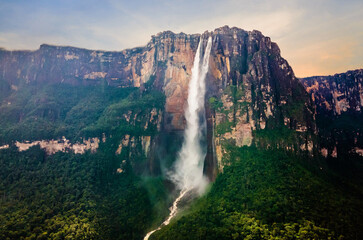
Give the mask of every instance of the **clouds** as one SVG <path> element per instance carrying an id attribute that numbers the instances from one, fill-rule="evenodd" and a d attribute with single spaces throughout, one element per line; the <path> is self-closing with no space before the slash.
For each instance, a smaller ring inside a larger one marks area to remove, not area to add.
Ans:
<path id="1" fill-rule="evenodd" d="M 43 43 L 74 46 L 94 49 L 119 50 L 147 44 L 151 35 L 166 30 L 171 30 L 176 32 L 199 33 L 225 25 L 235 26 L 248 30 L 257 29 L 279 44 L 283 55 L 292 65 L 297 76 L 303 76 L 333 73 L 347 70 L 353 68 L 362 67 L 363 53 L 362 49 L 363 1 L 353 0 L 343 2 L 338 0 L 322 0 L 310 1 L 292 0 L 288 1 L 276 0 L 226 0 L 222 1 L 210 0 L 173 0 L 145 0 L 123 1 L 110 0 L 100 1 L 73 0 L 53 1 L 40 0 L 30 1 L 21 1 L 1 1 L 0 6 L 0 47 L 11 49 L 36 49 Z"/>
<path id="2" fill-rule="evenodd" d="M 352 1 L 341 4 L 336 1 L 319 1 L 314 5 L 310 3 L 305 6 L 305 11 L 299 20 L 293 23 L 293 27 L 287 36 L 277 40 L 283 54 L 292 66 L 297 76 L 305 76 L 333 74 L 339 72 L 344 72 L 348 70 L 363 67 L 363 55 L 362 46 L 363 42 L 362 33 L 363 20 L 362 16 L 363 4 L 357 1 Z"/>

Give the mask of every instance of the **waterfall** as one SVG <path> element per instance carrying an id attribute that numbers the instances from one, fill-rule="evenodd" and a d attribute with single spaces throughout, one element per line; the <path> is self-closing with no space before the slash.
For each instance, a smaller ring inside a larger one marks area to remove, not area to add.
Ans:
<path id="1" fill-rule="evenodd" d="M 189 83 L 188 90 L 187 108 L 185 110 L 186 126 L 184 134 L 184 141 L 174 168 L 174 171 L 168 175 L 176 185 L 180 191 L 178 198 L 174 202 L 170 210 L 169 217 L 156 229 L 150 232 L 145 236 L 144 240 L 148 240 L 151 234 L 160 229 L 161 227 L 169 224 L 171 219 L 177 214 L 178 204 L 188 191 L 195 190 L 202 194 L 208 182 L 206 178 L 203 174 L 203 166 L 206 153 L 206 149 L 202 147 L 201 140 L 206 130 L 205 109 L 205 99 L 206 87 L 205 80 L 209 67 L 209 61 L 212 44 L 212 37 L 210 36 L 207 43 L 203 58 L 201 63 L 201 49 L 203 44 L 203 40 L 201 37 L 194 60 L 191 79 Z"/>
<path id="2" fill-rule="evenodd" d="M 179 153 L 178 159 L 175 165 L 175 171 L 172 175 L 173 181 L 177 184 L 180 189 L 195 189 L 202 193 L 207 183 L 207 181 L 203 174 L 203 165 L 206 153 L 206 149 L 202 148 L 201 143 L 203 133 L 206 131 L 205 114 L 205 110 L 204 106 L 205 102 L 205 93 L 206 91 L 205 80 L 209 65 L 209 59 L 212 41 L 212 37 L 209 37 L 202 62 L 200 65 L 200 53 L 202 44 L 202 40 L 200 41 L 194 61 L 194 64 L 192 70 L 192 76 L 189 84 L 188 97 L 187 101 L 188 105 L 185 111 L 186 125 L 184 136 L 184 142 Z"/>

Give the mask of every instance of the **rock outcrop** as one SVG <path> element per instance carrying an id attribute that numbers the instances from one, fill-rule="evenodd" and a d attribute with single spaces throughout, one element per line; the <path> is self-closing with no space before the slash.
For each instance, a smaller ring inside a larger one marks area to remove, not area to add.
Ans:
<path id="1" fill-rule="evenodd" d="M 317 123 L 319 131 L 319 137 L 321 148 L 321 154 L 325 157 L 329 156 L 334 158 L 347 156 L 352 157 L 352 154 L 361 155 L 361 149 L 363 149 L 363 127 L 362 123 L 363 97 L 363 69 L 353 70 L 345 73 L 336 74 L 332 76 L 322 76 L 303 78 L 301 80 L 315 104 L 316 108 Z"/>
<path id="2" fill-rule="evenodd" d="M 105 80 L 108 85 L 120 87 L 144 87 L 145 82 L 163 90 L 167 98 L 165 109 L 167 114 L 166 119 L 170 129 L 179 130 L 184 129 L 183 115 L 185 102 L 187 97 L 188 81 L 190 77 L 194 56 L 200 35 L 175 34 L 171 32 L 163 32 L 153 37 L 150 42 L 144 47 L 129 49 L 118 52 L 95 51 L 71 47 L 52 46 L 43 44 L 38 51 L 12 51 L 0 50 L 0 72 L 2 72 L 2 78 L 8 85 L 8 89 L 15 91 L 24 85 L 30 84 L 66 83 L 74 85 L 87 85 L 102 84 Z"/>
<path id="3" fill-rule="evenodd" d="M 311 101 L 303 86 L 295 76 L 287 61 L 281 57 L 279 48 L 276 43 L 271 42 L 270 38 L 264 36 L 258 31 L 249 32 L 236 28 L 222 27 L 211 33 L 214 37 L 210 70 L 208 95 L 210 107 L 214 110 L 213 116 L 216 133 L 215 140 L 217 156 L 221 167 L 226 163 L 221 163 L 223 152 L 223 142 L 227 141 L 240 146 L 258 145 L 264 147 L 274 147 L 291 149 L 297 151 L 313 151 L 313 136 L 316 131 L 314 119 L 314 109 Z M 280 135 L 281 130 L 285 133 Z"/>
<path id="4" fill-rule="evenodd" d="M 208 132 L 208 142 L 214 145 L 209 147 L 207 159 L 211 161 L 207 165 L 213 168 L 217 157 L 222 167 L 223 142 L 227 142 L 240 146 L 258 145 L 264 147 L 275 147 L 291 149 L 297 151 L 312 151 L 315 144 L 312 137 L 316 132 L 313 105 L 303 86 L 295 76 L 287 61 L 281 57 L 278 46 L 258 31 L 245 31 L 241 29 L 224 26 L 211 32 L 189 35 L 182 33 L 176 34 L 169 31 L 156 34 L 146 46 L 117 52 L 95 51 L 77 48 L 42 45 L 37 51 L 12 51 L 0 50 L 0 66 L 2 87 L 3 91 L 14 91 L 29 84 L 64 83 L 75 85 L 90 85 L 106 83 L 118 87 L 137 87 L 141 89 L 152 88 L 162 91 L 166 97 L 166 101 L 162 117 L 160 131 L 169 132 L 177 132 L 185 128 L 184 111 L 188 94 L 188 86 L 195 53 L 201 38 L 206 46 L 207 36 L 212 36 L 213 46 L 211 51 L 210 68 L 207 76 L 208 130 L 214 133 Z M 149 150 L 152 140 L 145 138 L 141 140 L 144 154 L 149 156 Z M 285 132 L 282 137 L 275 137 L 276 132 Z"/>
<path id="5" fill-rule="evenodd" d="M 315 104 L 319 114 L 327 114 L 333 116 L 340 115 L 345 112 L 361 112 L 363 108 L 363 69 L 357 69 L 359 70 L 350 71 L 330 76 L 320 76 L 304 78 L 301 79 L 307 91 L 311 96 Z"/>

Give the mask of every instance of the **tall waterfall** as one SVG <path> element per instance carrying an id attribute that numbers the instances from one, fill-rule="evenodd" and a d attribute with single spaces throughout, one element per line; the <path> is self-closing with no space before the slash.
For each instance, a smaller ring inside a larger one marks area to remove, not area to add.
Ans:
<path id="1" fill-rule="evenodd" d="M 192 76 L 189 84 L 187 104 L 188 105 L 185 111 L 186 127 L 184 134 L 184 141 L 176 162 L 174 170 L 169 176 L 177 186 L 180 191 L 178 198 L 174 202 L 170 210 L 169 217 L 156 229 L 150 232 L 145 236 L 144 240 L 148 240 L 151 234 L 160 229 L 161 227 L 169 224 L 171 219 L 177 214 L 178 204 L 188 191 L 192 190 L 196 190 L 200 193 L 203 192 L 207 184 L 207 180 L 203 174 L 203 166 L 206 153 L 206 149 L 203 148 L 201 143 L 203 134 L 206 130 L 205 111 L 205 95 L 206 89 L 205 80 L 209 67 L 209 61 L 212 44 L 212 37 L 209 37 L 202 61 L 201 60 L 201 49 L 203 44 L 203 40 L 201 37 L 194 60 L 192 71 Z"/>
<path id="2" fill-rule="evenodd" d="M 201 55 L 202 39 L 199 43 L 192 70 L 192 76 L 189 85 L 187 104 L 187 107 L 185 111 L 186 127 L 184 134 L 184 141 L 182 147 L 179 153 L 178 159 L 175 165 L 175 173 L 172 174 L 172 178 L 181 190 L 188 190 L 195 189 L 202 193 L 207 183 L 206 179 L 203 175 L 203 165 L 206 153 L 206 149 L 202 148 L 201 142 L 203 133 L 206 131 L 205 114 L 205 94 L 206 90 L 205 81 L 209 66 L 209 59 L 212 42 L 212 38 L 209 37 L 202 62 L 201 63 Z"/>

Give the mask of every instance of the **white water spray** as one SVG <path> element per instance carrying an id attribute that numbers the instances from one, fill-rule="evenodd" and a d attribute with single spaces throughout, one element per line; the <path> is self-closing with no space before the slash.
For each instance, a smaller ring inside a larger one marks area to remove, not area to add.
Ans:
<path id="1" fill-rule="evenodd" d="M 184 141 L 176 162 L 174 172 L 168 175 L 177 186 L 180 191 L 178 198 L 174 201 L 173 205 L 170 209 L 169 217 L 156 229 L 150 232 L 145 236 L 144 240 L 146 240 L 156 231 L 161 229 L 161 227 L 169 224 L 171 219 L 177 214 L 178 204 L 188 191 L 193 190 L 197 190 L 199 194 L 203 193 L 208 182 L 203 173 L 203 166 L 206 153 L 206 149 L 203 149 L 201 143 L 203 133 L 206 129 L 205 118 L 205 93 L 206 91 L 205 80 L 209 67 L 209 61 L 212 44 L 212 37 L 209 37 L 202 62 L 200 64 L 201 52 L 203 41 L 201 37 L 195 57 L 192 72 L 192 76 L 189 84 L 188 97 L 187 101 L 188 105 L 185 111 L 186 127 L 184 134 Z"/>
<path id="2" fill-rule="evenodd" d="M 207 181 L 203 174 L 203 165 L 206 153 L 206 149 L 202 149 L 201 142 L 202 134 L 206 131 L 205 118 L 205 93 L 206 91 L 205 80 L 209 65 L 209 59 L 212 42 L 212 38 L 209 37 L 202 62 L 200 65 L 200 53 L 202 44 L 202 40 L 200 41 L 196 55 L 194 60 L 194 64 L 192 70 L 192 76 L 189 84 L 188 97 L 187 101 L 188 105 L 185 112 L 186 124 L 186 128 L 184 134 L 184 142 L 179 153 L 178 159 L 175 165 L 175 172 L 170 176 L 180 189 L 188 189 L 186 190 L 197 189 L 201 194 L 207 185 Z"/>

